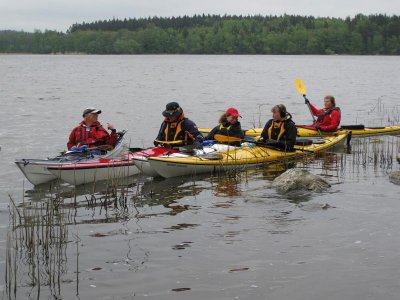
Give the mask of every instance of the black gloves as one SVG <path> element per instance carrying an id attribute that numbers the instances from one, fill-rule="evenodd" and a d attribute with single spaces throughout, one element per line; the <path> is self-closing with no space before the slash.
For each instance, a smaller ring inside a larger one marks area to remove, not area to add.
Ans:
<path id="1" fill-rule="evenodd" d="M 195 141 L 193 145 L 193 148 L 196 149 L 200 150 L 203 149 L 203 146 L 201 142 L 197 141 Z"/>
<path id="2" fill-rule="evenodd" d="M 305 105 L 306 103 L 307 105 L 311 103 L 310 102 L 306 97 L 304 97 L 305 101 Z"/>
<path id="3" fill-rule="evenodd" d="M 320 125 L 317 125 L 316 128 L 319 132 L 321 129 Z"/>

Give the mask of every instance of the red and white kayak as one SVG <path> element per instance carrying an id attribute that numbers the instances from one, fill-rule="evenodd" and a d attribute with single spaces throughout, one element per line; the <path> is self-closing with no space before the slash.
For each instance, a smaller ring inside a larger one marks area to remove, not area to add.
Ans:
<path id="1" fill-rule="evenodd" d="M 43 159 L 17 159 L 15 162 L 18 167 L 29 181 L 34 185 L 38 185 L 57 179 L 48 169 L 50 166 L 73 165 L 77 163 L 92 162 L 104 158 L 118 158 L 123 154 L 128 154 L 128 146 L 125 140 L 126 129 L 123 131 L 118 133 L 119 137 L 116 146 L 111 150 L 101 154 L 94 154 L 90 151 L 74 152 L 69 151 L 63 154 L 53 158 Z"/>
<path id="2" fill-rule="evenodd" d="M 167 156 L 175 153 L 179 153 L 181 151 L 175 149 L 160 147 L 155 147 L 147 149 L 146 149 L 142 151 L 136 152 L 132 154 L 135 165 L 141 172 L 147 176 L 152 177 L 156 177 L 160 176 L 151 166 L 149 163 L 148 158 L 150 157 L 154 157 Z"/>
<path id="3" fill-rule="evenodd" d="M 134 165 L 133 154 L 129 153 L 121 156 L 120 158 L 108 159 L 110 158 L 102 158 L 95 160 L 79 163 L 54 165 L 48 166 L 48 170 L 55 176 L 68 183 L 75 185 L 79 185 L 104 180 L 113 180 L 119 178 L 126 177 L 138 174 L 139 172 L 138 168 Z"/>

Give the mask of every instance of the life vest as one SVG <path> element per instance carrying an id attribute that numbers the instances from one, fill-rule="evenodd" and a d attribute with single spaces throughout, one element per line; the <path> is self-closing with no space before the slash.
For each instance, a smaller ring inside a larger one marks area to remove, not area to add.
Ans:
<path id="1" fill-rule="evenodd" d="M 227 126 L 226 126 L 222 123 L 221 123 L 217 132 L 219 134 L 228 135 L 229 137 L 229 133 L 232 127 L 232 124 L 230 124 Z"/>
<path id="2" fill-rule="evenodd" d="M 93 137 L 95 136 L 97 131 L 97 127 L 88 127 L 82 126 L 78 128 L 79 132 L 79 137 L 77 141 L 77 145 L 80 146 L 84 145 L 93 146 L 97 142 L 95 138 Z"/>
<path id="3" fill-rule="evenodd" d="M 178 120 L 175 122 L 169 122 L 169 120 L 167 117 L 164 121 L 166 125 L 164 129 L 164 140 L 156 140 L 155 142 L 159 143 L 160 144 L 166 144 L 172 146 L 179 146 L 183 145 L 192 144 L 194 140 L 194 137 L 187 131 L 183 128 L 183 122 L 185 121 L 185 117 L 183 113 L 182 113 Z"/>
<path id="4" fill-rule="evenodd" d="M 73 146 L 79 147 L 83 145 L 87 145 L 89 147 L 95 147 L 103 145 L 109 145 L 112 149 L 115 143 L 114 140 L 116 140 L 113 136 L 111 139 L 107 132 L 100 123 L 96 123 L 89 127 L 82 121 L 78 126 L 74 128 L 70 137 L 68 144 L 68 149 Z"/>
<path id="5" fill-rule="evenodd" d="M 325 111 L 319 115 L 316 121 L 317 122 L 322 123 L 325 117 L 329 115 L 334 111 L 338 111 L 340 114 L 340 108 L 338 107 L 335 107 L 331 108 Z"/>
<path id="6" fill-rule="evenodd" d="M 285 122 L 283 121 L 277 122 L 279 121 L 272 121 L 271 125 L 270 126 L 267 131 L 268 133 L 268 139 L 272 139 L 278 141 L 280 140 L 283 135 L 284 135 L 286 130 L 285 127 Z"/>
<path id="7" fill-rule="evenodd" d="M 232 124 L 228 125 L 230 126 L 225 126 L 225 125 L 221 123 L 219 127 L 219 130 L 222 131 L 224 129 L 229 132 L 232 127 Z"/>

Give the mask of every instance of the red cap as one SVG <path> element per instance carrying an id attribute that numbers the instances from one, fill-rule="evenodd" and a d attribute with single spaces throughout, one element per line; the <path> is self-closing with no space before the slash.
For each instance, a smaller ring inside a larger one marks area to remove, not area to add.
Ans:
<path id="1" fill-rule="evenodd" d="M 226 115 L 231 115 L 235 117 L 241 117 L 241 116 L 236 108 L 231 108 L 233 107 L 229 108 L 228 108 L 226 112 Z"/>

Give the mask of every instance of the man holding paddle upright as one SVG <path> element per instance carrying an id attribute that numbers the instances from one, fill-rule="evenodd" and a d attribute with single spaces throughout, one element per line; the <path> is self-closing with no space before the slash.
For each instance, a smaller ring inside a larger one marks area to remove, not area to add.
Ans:
<path id="1" fill-rule="evenodd" d="M 332 132 L 336 131 L 339 127 L 340 122 L 341 118 L 341 113 L 340 108 L 336 106 L 335 98 L 329 95 L 324 98 L 324 109 L 319 109 L 312 105 L 306 96 L 306 92 L 304 84 L 301 80 L 297 79 L 295 83 L 297 90 L 303 95 L 305 102 L 309 109 L 311 114 L 314 121 L 312 125 L 297 125 L 297 127 L 305 128 L 315 130 L 326 132 Z M 317 116 L 316 120 L 314 116 Z"/>
<path id="2" fill-rule="evenodd" d="M 324 98 L 324 109 L 318 109 L 310 103 L 308 99 L 305 99 L 305 103 L 309 106 L 311 111 L 313 115 L 317 117 L 317 120 L 313 124 L 308 126 L 303 126 L 301 125 L 297 127 L 300 127 L 312 129 L 316 129 L 325 132 L 333 132 L 337 130 L 340 124 L 341 116 L 340 108 L 336 107 L 335 98 L 329 95 Z"/>

